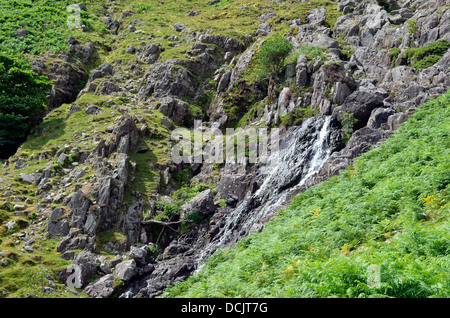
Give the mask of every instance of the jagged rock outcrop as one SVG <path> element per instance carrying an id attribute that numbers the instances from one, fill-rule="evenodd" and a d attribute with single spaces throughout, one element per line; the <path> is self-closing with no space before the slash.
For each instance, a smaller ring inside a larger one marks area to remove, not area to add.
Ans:
<path id="1" fill-rule="evenodd" d="M 418 106 L 446 91 L 450 85 L 449 68 L 450 52 L 445 53 L 437 63 L 423 68 L 413 68 L 413 62 L 404 60 L 409 51 L 442 40 L 450 41 L 450 9 L 441 1 L 413 0 L 409 1 L 343 0 L 336 5 L 342 14 L 330 29 L 327 7 L 310 10 L 304 18 L 287 21 L 277 12 L 260 10 L 253 31 L 239 39 L 206 31 L 192 31 L 188 23 L 171 23 L 170 28 L 175 34 L 164 35 L 161 41 L 153 34 L 139 32 L 140 20 L 134 18 L 136 11 L 109 12 L 101 20 L 113 34 L 136 34 L 140 41 L 120 48 L 125 59 L 98 65 L 97 43 L 82 44 L 73 38 L 69 38 L 69 52 L 45 56 L 33 61 L 33 71 L 49 75 L 54 84 L 50 106 L 70 103 L 64 115 L 67 121 L 82 115 L 93 128 L 93 132 L 77 132 L 74 137 L 80 145 L 53 146 L 28 158 L 13 158 L 8 164 L 13 166 L 23 185 L 32 186 L 39 215 L 47 237 L 60 240 L 55 251 L 81 268 L 74 274 L 84 293 L 92 297 L 157 297 L 169 285 L 192 274 L 219 248 L 229 247 L 243 237 L 264 229 L 266 223 L 298 193 L 343 171 L 360 155 L 390 137 Z M 274 167 L 270 162 L 213 163 L 195 162 L 176 164 L 169 161 L 168 151 L 178 140 L 162 134 L 179 127 L 192 127 L 194 118 L 207 121 L 196 133 L 204 132 L 209 128 L 250 127 L 281 128 L 280 159 Z M 292 28 L 286 37 L 294 45 L 294 51 L 306 46 L 316 48 L 317 56 L 305 53 L 289 61 L 274 83 L 254 75 L 258 51 L 266 36 L 278 31 L 279 26 Z M 32 204 L 11 188 L 3 189 L 2 208 L 18 214 L 26 212 Z M 169 198 L 183 182 L 190 185 L 202 183 L 212 186 L 185 203 Z M 163 54 L 168 47 L 177 47 L 182 54 L 166 60 Z M 137 173 L 154 173 L 139 180 L 138 190 L 129 191 Z M 117 255 L 107 261 L 96 253 L 100 248 Z M 176 211 L 168 217 L 159 210 L 161 205 L 168 205 Z M 26 170 L 32 161 L 46 162 L 36 171 Z M 4 226 L 7 231 L 15 230 L 18 222 L 12 221 Z M 48 127 L 39 127 L 36 136 L 44 135 Z M 154 193 L 147 196 L 140 192 L 147 191 L 150 183 Z M 61 282 L 67 282 L 68 273 L 61 273 Z M 200 11 L 189 11 L 188 17 L 200 15 Z M 78 104 L 76 97 L 89 100 Z M 151 113 L 151 120 L 141 118 Z"/>
<path id="2" fill-rule="evenodd" d="M 47 76 L 53 83 L 48 103 L 51 108 L 57 107 L 64 103 L 70 103 L 74 101 L 79 94 L 81 84 L 87 81 L 88 75 L 86 68 L 96 63 L 99 57 L 94 43 L 90 42 L 83 45 L 72 36 L 67 42 L 69 46 L 69 51 L 58 54 L 52 54 L 32 60 L 32 71 L 40 75 Z M 75 62 L 80 60 L 80 63 Z"/>

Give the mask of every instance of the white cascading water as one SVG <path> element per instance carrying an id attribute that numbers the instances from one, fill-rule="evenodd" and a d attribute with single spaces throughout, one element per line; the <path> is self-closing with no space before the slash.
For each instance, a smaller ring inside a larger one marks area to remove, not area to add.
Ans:
<path id="1" fill-rule="evenodd" d="M 252 232 L 262 225 L 267 216 L 286 205 L 293 194 L 298 193 L 299 188 L 307 184 L 320 169 L 332 153 L 329 144 L 331 116 L 317 117 L 307 119 L 301 126 L 294 129 L 280 141 L 279 154 L 270 154 L 268 162 L 273 164 L 273 160 L 279 160 L 274 169 L 268 172 L 260 188 L 254 193 L 248 193 L 243 202 L 226 216 L 225 224 L 221 230 L 209 244 L 202 249 L 199 259 L 199 266 L 209 258 L 214 250 L 226 247 Z"/>
<path id="2" fill-rule="evenodd" d="M 254 191 L 249 191 L 246 196 L 236 208 L 227 210 L 220 222 L 220 228 L 210 241 L 204 239 L 202 235 L 190 243 L 191 245 L 187 256 L 179 256 L 183 258 L 180 264 L 191 264 L 194 272 L 199 271 L 216 250 L 228 247 L 242 238 L 260 229 L 280 209 L 284 208 L 289 202 L 290 198 L 311 185 L 315 175 L 321 168 L 331 154 L 332 150 L 329 144 L 333 124 L 331 116 L 321 116 L 306 119 L 301 126 L 290 129 L 286 135 L 280 140 L 278 153 L 274 152 L 270 154 L 266 165 L 259 166 L 255 174 L 259 188 Z M 120 297 L 133 297 L 137 295 L 159 295 L 161 284 L 169 283 L 165 277 L 178 268 L 178 263 L 175 258 L 161 261 L 155 264 L 156 270 L 149 276 L 132 284 L 127 292 L 123 293 Z"/>

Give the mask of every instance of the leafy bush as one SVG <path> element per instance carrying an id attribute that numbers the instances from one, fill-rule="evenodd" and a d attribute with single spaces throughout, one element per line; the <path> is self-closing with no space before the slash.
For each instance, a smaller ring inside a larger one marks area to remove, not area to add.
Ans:
<path id="1" fill-rule="evenodd" d="M 293 47 L 292 43 L 291 43 L 286 39 L 279 36 L 275 36 L 262 44 L 259 51 L 257 55 L 259 66 L 264 70 L 272 75 L 278 74 L 282 69 L 284 65 L 285 60 L 288 56 Z"/>
<path id="2" fill-rule="evenodd" d="M 4 158 L 11 154 L 20 143 L 23 142 L 29 132 L 40 120 L 46 109 L 44 104 L 52 84 L 46 78 L 38 75 L 28 70 L 27 65 L 17 60 L 0 54 L 0 90 L 2 93 L 0 97 L 0 157 Z"/>
<path id="3" fill-rule="evenodd" d="M 205 184 L 199 184 L 194 187 L 183 187 L 175 191 L 172 197 L 174 201 L 173 203 L 169 203 L 165 201 L 160 200 L 155 202 L 155 209 L 163 213 L 158 218 L 165 219 L 172 219 L 180 215 L 182 205 L 186 203 L 192 199 L 198 194 L 203 191 L 207 188 Z"/>
<path id="4" fill-rule="evenodd" d="M 401 49 L 395 47 L 391 49 L 388 55 L 390 61 L 392 66 L 394 66 L 397 59 L 401 51 Z"/>
<path id="5" fill-rule="evenodd" d="M 164 297 L 321 297 L 398 297 L 402 298 L 433 297 L 450 298 L 450 175 L 450 153 L 448 129 L 450 122 L 450 89 L 446 94 L 419 107 L 413 117 L 403 124 L 395 134 L 381 145 L 362 156 L 342 174 L 307 190 L 292 201 L 289 207 L 269 222 L 263 232 L 253 234 L 237 243 L 235 248 L 229 248 L 217 251 L 200 271 L 185 281 L 177 283 L 167 289 Z"/>
<path id="6" fill-rule="evenodd" d="M 342 124 L 343 132 L 344 130 L 345 134 L 351 136 L 353 132 L 355 124 L 357 124 L 358 120 L 354 118 L 354 117 L 353 113 L 345 112 L 343 115 Z"/>

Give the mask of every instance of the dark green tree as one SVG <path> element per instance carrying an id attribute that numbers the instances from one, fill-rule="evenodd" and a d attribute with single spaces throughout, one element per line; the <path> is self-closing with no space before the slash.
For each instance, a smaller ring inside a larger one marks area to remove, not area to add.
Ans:
<path id="1" fill-rule="evenodd" d="M 272 76 L 277 76 L 281 71 L 283 69 L 285 60 L 288 56 L 293 47 L 292 43 L 283 37 L 279 36 L 275 36 L 262 44 L 257 55 L 259 65 L 267 73 Z"/>
<path id="2" fill-rule="evenodd" d="M 51 84 L 46 77 L 40 76 L 29 70 L 29 66 L 25 63 L 16 59 L 0 54 L 0 158 L 6 158 L 13 154 L 19 145 L 25 140 L 31 129 L 39 123 L 46 110 L 45 103 L 51 88 Z"/>
<path id="3" fill-rule="evenodd" d="M 293 45 L 286 38 L 279 36 L 275 36 L 262 44 L 257 55 L 257 61 L 259 68 L 262 73 L 264 77 L 267 76 L 269 80 L 268 93 L 269 99 L 272 100 L 277 93 L 277 89 L 279 81 L 278 75 L 284 67 L 285 61 L 288 56 L 293 48 Z"/>

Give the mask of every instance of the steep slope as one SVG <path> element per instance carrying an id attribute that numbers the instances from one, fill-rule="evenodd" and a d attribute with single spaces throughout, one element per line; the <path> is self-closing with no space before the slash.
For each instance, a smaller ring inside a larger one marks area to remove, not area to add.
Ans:
<path id="1" fill-rule="evenodd" d="M 449 148 L 450 108 L 450 90 L 445 95 L 420 107 L 412 118 L 402 125 L 391 138 L 362 156 L 342 174 L 306 191 L 294 199 L 287 209 L 279 213 L 266 227 L 265 231 L 254 234 L 240 241 L 235 248 L 224 249 L 216 253 L 199 272 L 185 282 L 176 284 L 165 293 L 165 297 L 414 297 L 449 297 L 450 285 L 449 185 L 450 152 Z"/>
<path id="2" fill-rule="evenodd" d="M 201 0 L 141 1 L 86 1 L 69 10 L 67 6 L 76 2 L 41 0 L 43 15 L 35 15 L 36 8 L 28 1 L 21 2 L 20 13 L 7 1 L 2 1 L 0 51 L 29 61 L 34 72 L 49 78 L 52 83 L 46 116 L 14 154 L 5 160 L 0 171 L 0 297 L 20 297 L 30 295 L 41 297 L 155 297 L 161 295 L 167 286 L 194 273 L 216 250 L 230 246 L 251 233 L 262 231 L 268 221 L 287 206 L 291 197 L 343 171 L 360 155 L 384 141 L 427 100 L 444 94 L 450 85 L 449 78 L 450 8 L 445 1 L 339 1 L 323 0 L 301 1 L 205 1 Z M 174 162 L 170 155 L 179 138 L 172 132 L 185 126 L 193 138 L 209 128 L 280 128 L 281 161 L 278 171 L 271 171 L 263 164 L 242 163 Z M 259 47 L 278 34 L 291 42 L 293 49 L 279 73 L 272 78 L 261 72 L 258 56 Z M 203 120 L 202 128 L 195 127 L 194 120 Z M 18 23 L 25 18 L 27 26 Z"/>

